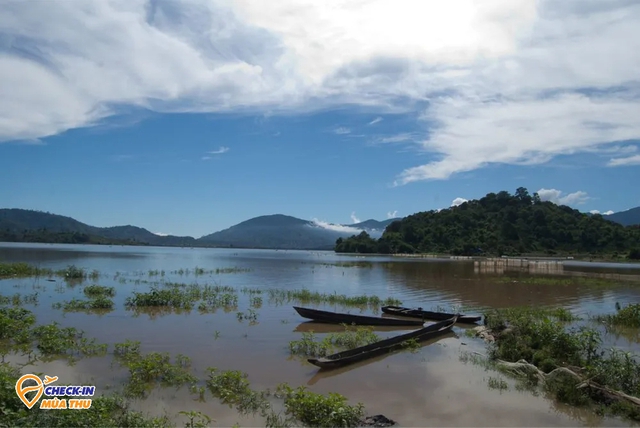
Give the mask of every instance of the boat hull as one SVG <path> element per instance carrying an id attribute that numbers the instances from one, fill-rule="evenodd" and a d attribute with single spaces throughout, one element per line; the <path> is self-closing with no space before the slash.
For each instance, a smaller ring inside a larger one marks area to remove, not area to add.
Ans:
<path id="1" fill-rule="evenodd" d="M 384 326 L 423 326 L 424 322 L 416 320 L 375 317 L 359 315 L 347 314 L 297 307 L 293 306 L 300 316 L 319 322 L 338 324 L 347 323 L 345 324 Z"/>
<path id="2" fill-rule="evenodd" d="M 457 316 L 453 316 L 451 319 L 439 322 L 418 330 L 402 335 L 397 336 L 360 347 L 331 355 L 321 358 L 311 358 L 307 361 L 323 369 L 329 369 L 341 367 L 381 355 L 403 347 L 405 346 L 404 342 L 412 339 L 423 341 L 436 338 L 450 332 L 457 321 Z"/>
<path id="3" fill-rule="evenodd" d="M 425 320 L 443 321 L 451 318 L 453 314 L 444 313 L 440 312 L 426 311 L 418 309 L 413 309 L 395 306 L 383 306 L 381 309 L 383 313 L 390 315 L 401 317 L 418 318 Z M 460 315 L 457 322 L 467 324 L 474 324 L 480 321 L 483 317 L 479 316 Z"/>

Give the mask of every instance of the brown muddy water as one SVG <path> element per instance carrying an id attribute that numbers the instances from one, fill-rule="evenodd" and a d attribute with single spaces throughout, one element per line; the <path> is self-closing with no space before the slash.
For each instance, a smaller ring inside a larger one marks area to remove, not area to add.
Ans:
<path id="1" fill-rule="evenodd" d="M 399 352 L 329 372 L 320 372 L 303 358 L 290 356 L 287 344 L 311 329 L 320 335 L 341 330 L 339 326 L 310 324 L 291 308 L 296 302 L 269 301 L 268 289 L 317 291 L 350 295 L 374 295 L 402 299 L 403 305 L 429 308 L 462 306 L 468 314 L 481 309 L 526 305 L 561 305 L 582 316 L 614 312 L 615 303 L 638 303 L 640 296 L 640 267 L 567 263 L 552 268 L 508 267 L 464 261 L 347 256 L 324 252 L 91 246 L 32 244 L 0 244 L 0 262 L 25 262 L 56 269 L 72 265 L 101 272 L 98 280 L 89 282 L 116 287 L 115 309 L 104 314 L 68 313 L 52 308 L 53 303 L 82 296 L 82 285 L 70 286 L 59 278 L 53 283 L 44 278 L 11 279 L 0 281 L 1 295 L 38 293 L 38 305 L 24 305 L 35 313 L 39 324 L 57 321 L 63 326 L 84 329 L 86 336 L 111 345 L 128 339 L 141 341 L 142 351 L 181 353 L 191 357 L 195 375 L 204 381 L 207 367 L 245 371 L 253 389 L 273 388 L 282 381 L 294 386 L 304 385 L 316 393 L 339 392 L 353 403 L 361 401 L 369 414 L 381 413 L 405 426 L 629 426 L 628 422 L 606 418 L 563 406 L 541 396 L 515 390 L 512 380 L 508 392 L 488 388 L 488 379 L 500 375 L 460 361 L 461 351 L 486 352 L 483 341 L 465 336 L 465 326 L 455 326 L 453 334 L 423 344 L 418 352 Z M 256 308 L 257 324 L 237 320 L 236 312 L 251 309 L 250 295 L 238 292 L 238 309 L 202 314 L 195 308 L 189 312 L 137 312 L 125 309 L 123 301 L 135 291 L 147 291 L 153 282 L 161 285 L 163 281 L 231 286 L 239 290 L 245 287 L 262 289 L 262 307 Z M 205 402 L 198 402 L 186 387 L 178 390 L 157 388 L 148 398 L 135 404 L 138 409 L 157 415 L 194 410 L 209 414 L 215 426 L 262 426 L 262 419 L 241 416 L 208 394 Z M 72 365 L 62 360 L 23 367 L 22 372 L 36 371 L 59 377 L 66 384 L 95 384 L 98 392 L 118 391 L 127 377 L 126 371 L 113 364 L 111 355 L 84 359 Z M 609 335 L 605 344 L 639 352 L 637 332 Z M 586 279 L 570 284 L 531 284 L 531 274 L 550 278 L 571 275 Z M 193 270 L 196 266 L 207 270 L 237 268 L 247 271 L 201 275 L 170 273 L 182 269 Z M 339 305 L 304 305 L 329 310 L 378 315 L 378 310 L 346 308 Z M 589 283 L 587 279 L 600 275 L 616 279 L 613 285 L 605 286 Z M 377 328 L 375 333 L 386 338 L 409 331 L 396 328 Z M 22 356 L 12 355 L 6 360 L 18 362 Z M 148 275 L 154 270 L 165 271 L 165 275 Z"/>

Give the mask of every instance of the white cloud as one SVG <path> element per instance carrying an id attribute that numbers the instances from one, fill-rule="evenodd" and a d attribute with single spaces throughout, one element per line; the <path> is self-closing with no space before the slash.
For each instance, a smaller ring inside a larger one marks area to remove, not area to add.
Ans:
<path id="1" fill-rule="evenodd" d="M 398 215 L 398 211 L 396 210 L 388 212 L 387 213 L 387 217 L 388 219 L 397 218 Z"/>
<path id="2" fill-rule="evenodd" d="M 212 159 L 212 157 L 208 156 L 203 156 L 201 159 L 205 161 L 208 160 Z"/>
<path id="3" fill-rule="evenodd" d="M 384 120 L 383 119 L 382 117 L 376 117 L 376 118 L 369 122 L 368 125 L 373 125 L 378 123 Z"/>
<path id="4" fill-rule="evenodd" d="M 351 220 L 355 225 L 355 223 L 359 223 L 362 221 L 357 217 L 355 212 L 352 212 L 350 216 Z"/>
<path id="5" fill-rule="evenodd" d="M 451 204 L 451 207 L 462 205 L 463 203 L 468 202 L 468 200 L 460 197 L 458 197 L 454 199 Z"/>
<path id="6" fill-rule="evenodd" d="M 312 221 L 316 226 L 329 230 L 337 232 L 356 234 L 359 234 L 363 230 L 356 228 L 352 227 L 330 223 L 313 218 Z"/>
<path id="7" fill-rule="evenodd" d="M 160 232 L 151 232 L 154 234 L 158 236 L 168 236 L 171 234 Z"/>
<path id="8" fill-rule="evenodd" d="M 564 195 L 562 191 L 555 189 L 545 189 L 543 188 L 537 191 L 539 196 L 542 201 L 549 201 L 559 205 L 576 205 L 585 203 L 590 198 L 586 192 L 582 191 L 578 191 Z"/>
<path id="9" fill-rule="evenodd" d="M 614 214 L 614 211 L 610 210 L 605 212 L 604 211 L 603 215 L 609 215 Z"/>
<path id="10" fill-rule="evenodd" d="M 593 210 L 589 211 L 590 213 L 595 215 L 596 214 L 600 214 L 600 211 L 598 210 Z"/>
<path id="11" fill-rule="evenodd" d="M 222 146 L 218 149 L 213 151 L 209 151 L 208 153 L 214 155 L 222 154 L 226 153 L 230 150 L 228 147 Z"/>
<path id="12" fill-rule="evenodd" d="M 411 141 L 415 139 L 416 135 L 412 133 L 401 133 L 394 135 L 380 138 L 378 141 L 381 143 L 397 143 Z"/>
<path id="13" fill-rule="evenodd" d="M 615 212 L 610 210 L 602 213 L 598 210 L 591 210 L 590 213 L 595 215 L 596 214 L 606 215 L 610 215 L 614 213 Z"/>
<path id="14" fill-rule="evenodd" d="M 621 166 L 640 165 L 640 155 L 629 156 L 631 157 L 621 158 L 615 158 L 611 159 L 608 163 L 608 166 L 614 167 L 619 166 Z"/>
<path id="15" fill-rule="evenodd" d="M 343 135 L 351 133 L 351 131 L 349 128 L 343 127 L 339 127 L 334 130 L 335 135 L 336 134 L 339 135 Z"/>
<path id="16" fill-rule="evenodd" d="M 375 115 L 390 112 L 420 113 L 430 131 L 422 136 L 420 148 L 432 157 L 423 165 L 417 164 L 400 173 L 397 185 L 423 180 L 442 179 L 494 163 L 531 165 L 546 162 L 555 156 L 597 150 L 606 145 L 640 138 L 640 79 L 640 4 L 635 0 L 584 0 L 576 3 L 563 0 L 451 0 L 446 2 L 401 0 L 331 0 L 325 3 L 309 0 L 280 0 L 276 2 L 185 0 L 166 2 L 142 0 L 119 1 L 91 0 L 37 1 L 5 0 L 0 18 L 0 41 L 8 46 L 0 52 L 0 141 L 36 139 L 78 127 L 94 125 L 122 111 L 120 106 L 164 112 L 238 112 L 291 114 L 347 105 L 364 107 Z M 638 164 L 636 156 L 610 160 L 612 166 Z"/>

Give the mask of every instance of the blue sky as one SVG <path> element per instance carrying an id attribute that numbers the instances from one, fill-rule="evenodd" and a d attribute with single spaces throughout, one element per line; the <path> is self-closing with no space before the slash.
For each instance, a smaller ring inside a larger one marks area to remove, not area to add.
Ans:
<path id="1" fill-rule="evenodd" d="M 473 200 L 489 192 L 525 187 L 549 200 L 587 211 L 619 211 L 640 205 L 640 121 L 640 8 L 631 1 L 585 2 L 575 11 L 565 2 L 525 0 L 516 8 L 506 0 L 482 9 L 472 0 L 454 0 L 449 6 L 379 1 L 324 6 L 315 2 L 277 2 L 256 10 L 253 2 L 237 1 L 230 5 L 199 1 L 135 1 L 121 4 L 100 0 L 88 4 L 63 0 L 59 2 L 9 2 L 0 20 L 0 177 L 0 206 L 43 210 L 65 215 L 96 226 L 134 224 L 159 233 L 201 236 L 258 215 L 280 213 L 339 224 L 448 207 L 458 198 Z M 419 15 L 436 17 L 427 22 L 413 19 Z M 43 25 L 38 16 L 51 17 Z"/>

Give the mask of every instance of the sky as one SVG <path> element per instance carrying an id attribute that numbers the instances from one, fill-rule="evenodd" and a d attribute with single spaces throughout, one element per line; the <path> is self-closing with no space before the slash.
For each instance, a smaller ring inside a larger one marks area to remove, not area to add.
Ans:
<path id="1" fill-rule="evenodd" d="M 640 204 L 640 0 L 452 0 L 437 2 L 398 0 L 281 0 L 269 2 L 250 0 L 60 0 L 42 1 L 3 0 L 0 11 L 0 207 L 35 209 L 70 216 L 94 226 L 137 225 L 159 234 L 202 236 L 259 215 L 281 213 L 318 222 L 348 224 L 372 218 L 380 220 L 450 206 L 494 192 L 524 187 L 548 200 L 588 212 L 619 212 Z"/>

